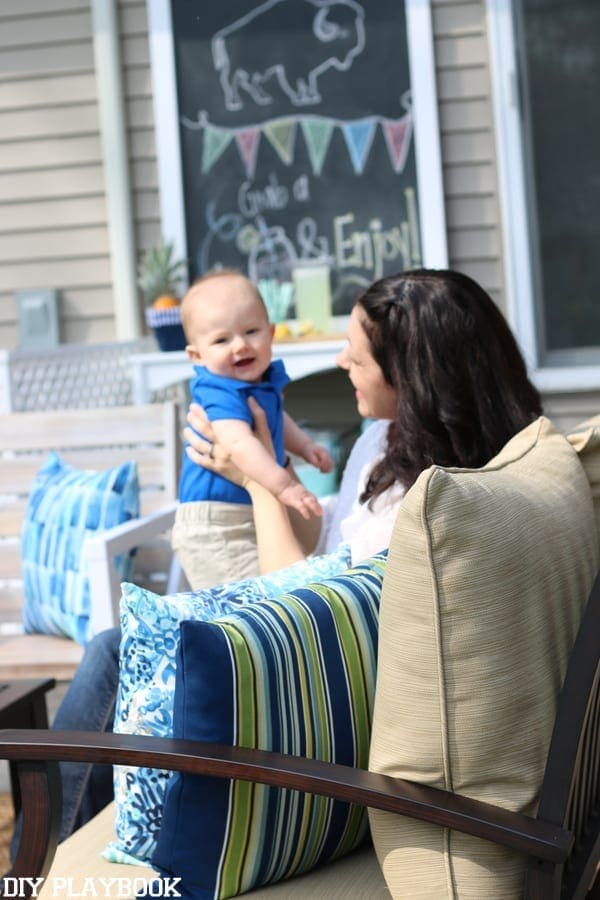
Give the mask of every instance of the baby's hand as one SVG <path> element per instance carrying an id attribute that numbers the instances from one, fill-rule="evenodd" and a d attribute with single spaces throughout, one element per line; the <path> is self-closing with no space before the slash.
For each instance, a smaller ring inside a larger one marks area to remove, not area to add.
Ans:
<path id="1" fill-rule="evenodd" d="M 322 508 L 315 495 L 310 492 L 301 484 L 297 482 L 294 482 L 286 487 L 277 495 L 280 502 L 297 510 L 305 519 L 309 519 L 311 514 L 321 516 L 322 514 Z"/>
<path id="2" fill-rule="evenodd" d="M 304 456 L 305 461 L 315 466 L 323 473 L 328 473 L 332 471 L 334 467 L 334 462 L 328 451 L 325 447 L 311 442 L 306 446 Z"/>

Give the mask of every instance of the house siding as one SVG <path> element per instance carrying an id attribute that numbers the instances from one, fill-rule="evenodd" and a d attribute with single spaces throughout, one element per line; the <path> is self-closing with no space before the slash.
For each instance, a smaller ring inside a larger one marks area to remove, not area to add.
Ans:
<path id="1" fill-rule="evenodd" d="M 90 9 L 88 0 L 22 0 L 18 3 L 0 4 L 0 347 L 11 348 L 18 344 L 15 291 L 42 288 L 58 288 L 62 340 L 66 342 L 110 340 L 115 337 L 103 170 L 99 130 Z"/>
<path id="2" fill-rule="evenodd" d="M 491 91 L 486 26 L 485 4 L 479 1 L 432 0 L 432 16 L 447 230 L 449 265 L 476 278 L 487 290 L 505 312 L 500 216 L 498 200 Z"/>

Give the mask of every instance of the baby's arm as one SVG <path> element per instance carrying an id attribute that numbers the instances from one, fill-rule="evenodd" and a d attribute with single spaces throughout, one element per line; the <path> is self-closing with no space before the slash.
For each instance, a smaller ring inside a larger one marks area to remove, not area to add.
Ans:
<path id="1" fill-rule="evenodd" d="M 297 509 L 305 518 L 309 518 L 310 514 L 321 515 L 322 509 L 316 497 L 300 484 L 284 467 L 280 466 L 254 434 L 250 426 L 242 420 L 226 419 L 211 422 L 218 443 L 230 454 L 232 460 L 248 478 L 260 484 L 276 496 L 283 504 Z"/>
<path id="2" fill-rule="evenodd" d="M 306 434 L 288 414 L 284 412 L 284 443 L 286 450 L 298 456 L 318 468 L 321 472 L 326 473 L 332 471 L 334 462 L 326 448 L 313 442 L 310 437 Z"/>

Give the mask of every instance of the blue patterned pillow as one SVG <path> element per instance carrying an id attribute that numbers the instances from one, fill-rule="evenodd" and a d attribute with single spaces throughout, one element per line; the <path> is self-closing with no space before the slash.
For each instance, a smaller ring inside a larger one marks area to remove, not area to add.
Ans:
<path id="1" fill-rule="evenodd" d="M 90 612 L 89 583 L 86 569 L 81 557 L 83 544 L 87 537 L 139 516 L 139 489 L 136 463 L 131 461 L 101 472 L 81 470 L 67 464 L 53 451 L 36 475 L 28 499 L 22 533 L 22 563 L 24 599 L 23 618 L 25 631 L 65 635 L 81 643 L 87 641 Z M 128 575 L 129 557 L 125 555 L 115 560 L 120 579 Z"/>
<path id="2" fill-rule="evenodd" d="M 114 726 L 116 733 L 134 733 L 168 737 L 173 736 L 173 706 L 179 625 L 185 619 L 207 620 L 238 609 L 244 604 L 278 598 L 288 590 L 344 572 L 350 564 L 349 544 L 341 544 L 334 553 L 310 558 L 273 573 L 198 591 L 160 596 L 131 584 L 124 584 L 121 605 L 122 636 L 120 658 L 121 671 Z M 117 766 L 115 770 L 116 838 L 104 851 L 105 857 L 116 862 L 146 863 L 152 855 L 161 821 L 164 793 L 171 773 L 163 770 Z"/>
<path id="3" fill-rule="evenodd" d="M 376 672 L 378 609 L 387 551 L 335 577 L 285 595 L 278 600 L 252 605 L 213 622 L 183 621 L 177 666 L 174 729 L 175 737 L 271 750 L 367 768 Z M 336 802 L 327 798 L 247 783 L 178 773 L 172 778 L 166 794 L 162 825 L 152 863 L 162 876 L 180 876 L 184 895 L 190 898 L 226 898 L 299 873 L 353 850 L 367 834 L 365 807 Z"/>

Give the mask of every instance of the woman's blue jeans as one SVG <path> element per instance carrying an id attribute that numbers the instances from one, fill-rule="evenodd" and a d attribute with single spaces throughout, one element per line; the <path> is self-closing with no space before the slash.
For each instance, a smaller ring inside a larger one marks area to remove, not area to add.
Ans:
<path id="1" fill-rule="evenodd" d="M 59 730 L 80 730 L 102 732 L 112 732 L 119 675 L 119 658 L 120 628 L 112 628 L 99 633 L 86 646 L 82 660 L 57 711 L 51 728 Z M 114 795 L 112 766 L 83 763 L 60 763 L 63 799 L 60 841 L 64 839 L 112 801 Z M 10 850 L 16 852 L 21 823 L 17 821 Z"/>

